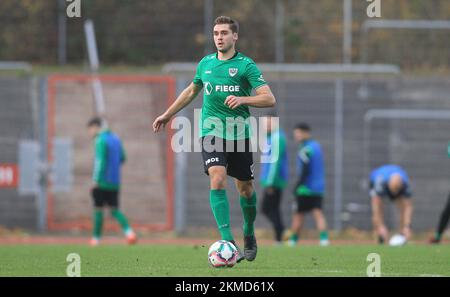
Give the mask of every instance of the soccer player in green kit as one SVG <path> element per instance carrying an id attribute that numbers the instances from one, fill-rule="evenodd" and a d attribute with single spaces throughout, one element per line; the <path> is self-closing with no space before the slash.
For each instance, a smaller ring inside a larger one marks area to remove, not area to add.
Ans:
<path id="1" fill-rule="evenodd" d="M 276 100 L 258 68 L 252 60 L 236 50 L 235 46 L 238 39 L 239 24 L 229 17 L 221 16 L 214 21 L 213 34 L 217 52 L 206 56 L 199 63 L 192 83 L 181 93 L 173 104 L 153 122 L 153 128 L 156 133 L 168 123 L 175 114 L 196 98 L 200 91 L 204 87 L 204 96 L 200 124 L 200 133 L 202 144 L 202 155 L 204 163 L 205 173 L 210 177 L 210 205 L 222 238 L 236 245 L 230 226 L 230 212 L 226 189 L 227 175 L 232 176 L 239 194 L 239 198 L 244 220 L 243 228 L 244 238 L 244 253 L 239 250 L 238 262 L 244 259 L 252 261 L 256 258 L 257 250 L 257 245 L 254 233 L 254 223 L 256 216 L 256 195 L 253 185 L 253 161 L 250 149 L 249 106 L 259 108 L 274 107 Z M 253 88 L 256 95 L 250 96 Z M 230 120 L 234 121 L 235 125 L 230 125 Z"/>

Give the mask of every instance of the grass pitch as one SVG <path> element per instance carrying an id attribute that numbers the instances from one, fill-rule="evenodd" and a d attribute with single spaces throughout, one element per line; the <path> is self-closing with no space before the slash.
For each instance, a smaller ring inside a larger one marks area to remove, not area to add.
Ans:
<path id="1" fill-rule="evenodd" d="M 0 276 L 66 276 L 66 270 L 69 264 L 66 259 L 69 253 L 78 253 L 81 259 L 81 276 L 221 276 L 328 276 L 366 276 L 367 267 L 371 263 L 367 259 L 368 253 L 379 253 L 381 260 L 381 276 L 450 276 L 450 245 L 429 246 L 409 244 L 403 247 L 399 247 L 359 245 L 351 246 L 346 245 L 325 247 L 309 246 L 288 247 L 284 246 L 259 246 L 257 259 L 252 262 L 243 261 L 232 268 L 213 269 L 207 265 L 207 246 L 181 245 L 139 245 L 135 246 L 113 245 L 105 245 L 94 248 L 80 245 L 20 245 L 0 246 Z"/>

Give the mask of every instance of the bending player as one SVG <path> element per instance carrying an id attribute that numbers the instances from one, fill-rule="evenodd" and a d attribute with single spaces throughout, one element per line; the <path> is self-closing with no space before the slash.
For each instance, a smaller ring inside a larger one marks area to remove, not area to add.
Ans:
<path id="1" fill-rule="evenodd" d="M 411 235 L 411 221 L 413 208 L 409 183 L 409 179 L 405 171 L 400 167 L 396 165 L 384 165 L 372 171 L 370 178 L 370 192 L 372 211 L 372 220 L 375 231 L 378 236 L 379 243 L 382 244 L 388 239 L 388 230 L 385 225 L 384 222 L 383 208 L 385 200 L 388 199 L 395 202 L 400 213 L 400 233 L 408 240 Z"/>

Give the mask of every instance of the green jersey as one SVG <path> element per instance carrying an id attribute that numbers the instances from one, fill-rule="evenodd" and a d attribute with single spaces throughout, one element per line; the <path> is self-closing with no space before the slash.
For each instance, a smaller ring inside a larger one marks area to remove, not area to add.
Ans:
<path id="1" fill-rule="evenodd" d="M 247 57 L 241 53 L 237 52 L 233 57 L 227 60 L 218 60 L 217 53 L 206 56 L 199 62 L 193 83 L 204 88 L 204 96 L 200 122 L 200 136 L 213 135 L 224 139 L 231 140 L 245 139 L 250 137 L 250 127 L 248 118 L 250 117 L 249 106 L 242 105 L 233 110 L 223 103 L 229 95 L 240 96 L 250 96 L 252 89 L 256 89 L 267 84 L 253 60 Z"/>

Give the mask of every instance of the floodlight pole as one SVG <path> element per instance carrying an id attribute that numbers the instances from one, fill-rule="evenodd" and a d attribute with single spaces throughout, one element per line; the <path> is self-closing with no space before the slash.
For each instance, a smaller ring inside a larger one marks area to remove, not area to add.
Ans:
<path id="1" fill-rule="evenodd" d="M 58 61 L 59 65 L 63 65 L 66 64 L 67 59 L 66 55 L 67 49 L 66 50 L 67 45 L 65 44 L 67 44 L 66 39 L 67 41 L 67 31 L 66 26 L 67 28 L 66 19 L 66 1 L 64 0 L 58 0 Z"/>
<path id="2" fill-rule="evenodd" d="M 285 13 L 284 4 L 282 0 L 278 0 L 276 1 L 275 24 L 275 62 L 278 63 L 283 63 L 285 59 L 284 38 L 284 17 Z"/>
<path id="3" fill-rule="evenodd" d="M 206 55 L 210 54 L 213 50 L 212 48 L 213 40 L 212 35 L 213 37 L 213 28 L 214 0 L 204 0 L 204 38 L 205 36 L 204 54 Z"/>
<path id="4" fill-rule="evenodd" d="M 47 84 L 47 78 L 44 79 L 39 82 L 39 94 L 38 98 L 40 107 L 39 110 L 38 140 L 40 145 L 40 160 L 42 164 L 48 164 L 48 150 L 48 122 L 47 107 L 48 103 Z M 48 184 L 46 175 L 41 175 L 40 182 L 39 180 L 40 185 L 39 190 L 37 195 L 38 205 L 38 229 L 40 232 L 44 232 L 48 230 L 47 217 L 47 210 Z"/>
<path id="5" fill-rule="evenodd" d="M 351 59 L 352 49 L 352 0 L 344 0 L 343 7 L 343 13 L 344 17 L 343 24 L 343 63 L 347 64 L 351 64 L 352 63 Z"/>
<path id="6" fill-rule="evenodd" d="M 101 82 L 97 77 L 97 73 L 99 68 L 99 62 L 97 46 L 96 41 L 93 20 L 86 20 L 84 26 L 89 60 L 91 72 L 94 77 L 92 81 L 92 85 L 94 96 L 94 105 L 96 114 L 100 116 L 105 113 L 105 103 L 103 94 L 103 90 Z"/>
<path id="7" fill-rule="evenodd" d="M 335 140 L 334 161 L 334 205 L 334 210 L 333 214 L 334 222 L 334 229 L 338 231 L 342 230 L 342 223 L 341 219 L 343 194 L 342 188 L 343 180 L 343 159 L 344 147 L 343 140 L 344 136 L 343 115 L 344 97 L 343 82 L 342 78 L 337 78 L 335 82 L 335 89 L 334 93 L 335 97 L 335 118 L 334 116 L 335 124 L 334 130 L 335 134 L 334 139 Z"/>

